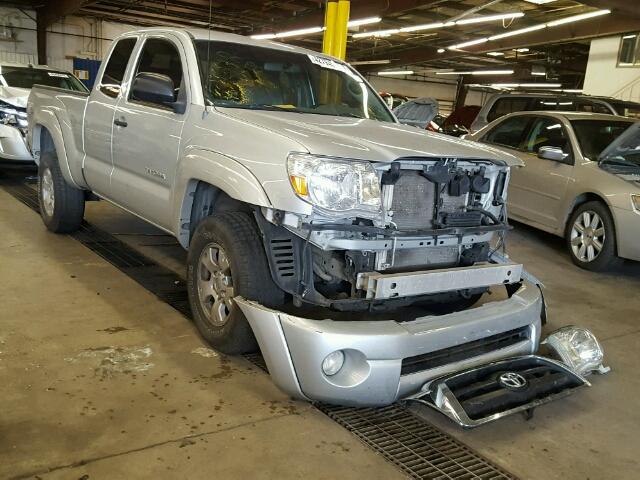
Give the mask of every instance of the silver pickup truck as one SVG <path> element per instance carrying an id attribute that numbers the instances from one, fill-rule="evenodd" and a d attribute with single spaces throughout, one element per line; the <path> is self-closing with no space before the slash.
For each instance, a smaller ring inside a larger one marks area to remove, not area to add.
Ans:
<path id="1" fill-rule="evenodd" d="M 350 405 L 383 405 L 408 397 L 435 407 L 463 425 L 474 426 L 506 414 L 528 409 L 587 384 L 582 376 L 600 365 L 602 355 L 596 340 L 587 331 L 571 328 L 553 335 L 549 340 L 565 363 L 536 356 L 546 311 L 539 283 L 503 253 L 504 236 L 509 227 L 504 204 L 510 169 L 521 161 L 498 150 L 401 125 L 369 84 L 348 64 L 309 50 L 227 34 L 164 28 L 130 32 L 115 40 L 90 95 L 47 87 L 34 87 L 28 102 L 29 142 L 39 167 L 39 194 L 43 221 L 52 232 L 70 232 L 80 227 L 86 199 L 103 198 L 174 235 L 188 252 L 188 288 L 193 318 L 201 336 L 222 353 L 239 354 L 260 348 L 274 381 L 293 397 Z M 591 355 L 588 362 L 580 361 L 582 349 Z"/>

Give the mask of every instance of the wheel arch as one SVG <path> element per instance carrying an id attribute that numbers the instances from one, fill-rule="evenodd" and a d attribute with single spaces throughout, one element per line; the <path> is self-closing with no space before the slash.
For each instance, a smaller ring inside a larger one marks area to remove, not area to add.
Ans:
<path id="1" fill-rule="evenodd" d="M 602 204 L 608 210 L 612 220 L 615 233 L 616 241 L 614 245 L 616 255 L 618 255 L 618 250 L 617 239 L 619 235 L 618 229 L 618 225 L 614 216 L 611 204 L 607 201 L 605 196 L 594 192 L 584 192 L 576 197 L 567 212 L 564 223 L 564 238 L 567 238 L 570 226 L 569 224 L 572 216 L 579 207 L 584 204 L 592 201 L 596 201 Z"/>
<path id="2" fill-rule="evenodd" d="M 188 248 L 192 233 L 195 227 L 192 223 L 192 214 L 194 206 L 207 207 L 207 200 L 211 201 L 208 212 L 220 211 L 243 210 L 248 209 L 252 206 L 271 206 L 271 202 L 259 181 L 248 169 L 238 162 L 228 157 L 213 152 L 193 150 L 186 154 L 179 163 L 176 176 L 176 184 L 174 192 L 174 207 L 178 223 L 175 228 L 176 236 L 183 247 Z"/>

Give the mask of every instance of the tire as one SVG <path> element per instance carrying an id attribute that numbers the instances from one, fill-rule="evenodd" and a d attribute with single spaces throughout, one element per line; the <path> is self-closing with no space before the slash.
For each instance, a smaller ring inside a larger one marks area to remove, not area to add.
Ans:
<path id="1" fill-rule="evenodd" d="M 577 207 L 571 216 L 567 226 L 566 237 L 567 247 L 573 263 L 581 268 L 592 271 L 602 271 L 616 266 L 621 261 L 617 256 L 616 238 L 614 221 L 608 208 L 599 201 L 590 201 Z"/>
<path id="2" fill-rule="evenodd" d="M 38 169 L 38 197 L 41 217 L 47 229 L 55 233 L 70 233 L 78 230 L 83 219 L 85 206 L 85 192 L 69 185 L 63 178 L 55 151 L 48 151 L 42 153 Z"/>
<path id="3" fill-rule="evenodd" d="M 284 292 L 277 287 L 272 279 L 267 259 L 255 221 L 246 212 L 223 212 L 203 219 L 196 228 L 189 247 L 187 263 L 188 269 L 188 293 L 193 319 L 201 335 L 212 347 L 226 354 L 240 354 L 256 351 L 258 346 L 250 326 L 242 311 L 232 299 L 238 295 L 270 307 L 276 307 L 284 303 Z"/>

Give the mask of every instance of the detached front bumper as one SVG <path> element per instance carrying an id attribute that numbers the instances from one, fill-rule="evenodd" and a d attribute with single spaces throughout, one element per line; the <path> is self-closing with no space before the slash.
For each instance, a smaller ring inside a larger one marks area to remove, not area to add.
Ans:
<path id="1" fill-rule="evenodd" d="M 342 321 L 305 319 L 267 308 L 241 298 L 236 299 L 253 329 L 274 382 L 293 397 L 344 405 L 365 406 L 383 406 L 415 393 L 428 381 L 449 374 L 513 356 L 532 354 L 537 350 L 540 336 L 543 302 L 539 287 L 525 281 L 519 290 L 508 299 L 487 303 L 479 307 L 446 315 L 422 317 L 410 322 L 386 321 Z M 342 350 L 345 357 L 344 365 L 336 375 L 328 376 L 323 373 L 322 364 L 325 357 L 336 350 Z"/>
<path id="2" fill-rule="evenodd" d="M 9 125 L 0 124 L 0 160 L 9 160 L 23 162 L 32 162 L 35 161 L 27 147 L 26 141 L 19 129 Z"/>

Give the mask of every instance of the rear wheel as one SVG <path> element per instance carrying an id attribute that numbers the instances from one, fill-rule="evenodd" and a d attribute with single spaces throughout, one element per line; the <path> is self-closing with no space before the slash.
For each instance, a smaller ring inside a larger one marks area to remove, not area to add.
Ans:
<path id="1" fill-rule="evenodd" d="M 85 192 L 69 185 L 65 180 L 61 172 L 55 152 L 49 151 L 43 153 L 40 160 L 38 172 L 38 193 L 41 218 L 48 229 L 55 233 L 69 233 L 77 230 L 80 226 L 84 215 L 85 201 Z"/>
<path id="2" fill-rule="evenodd" d="M 566 238 L 568 248 L 572 261 L 581 268 L 593 271 L 601 271 L 616 265 L 620 260 L 616 254 L 616 238 L 613 220 L 608 208 L 599 201 L 592 201 L 580 205 L 572 215 L 569 221 Z"/>
<path id="3" fill-rule="evenodd" d="M 284 294 L 273 282 L 264 249 L 255 222 L 246 212 L 225 212 L 208 217 L 202 220 L 195 230 L 188 254 L 188 290 L 191 309 L 194 321 L 201 335 L 215 348 L 227 354 L 240 354 L 257 350 L 257 344 L 249 323 L 234 300 L 234 296 L 241 296 L 247 299 L 256 301 L 266 306 L 276 307 L 284 302 Z"/>

